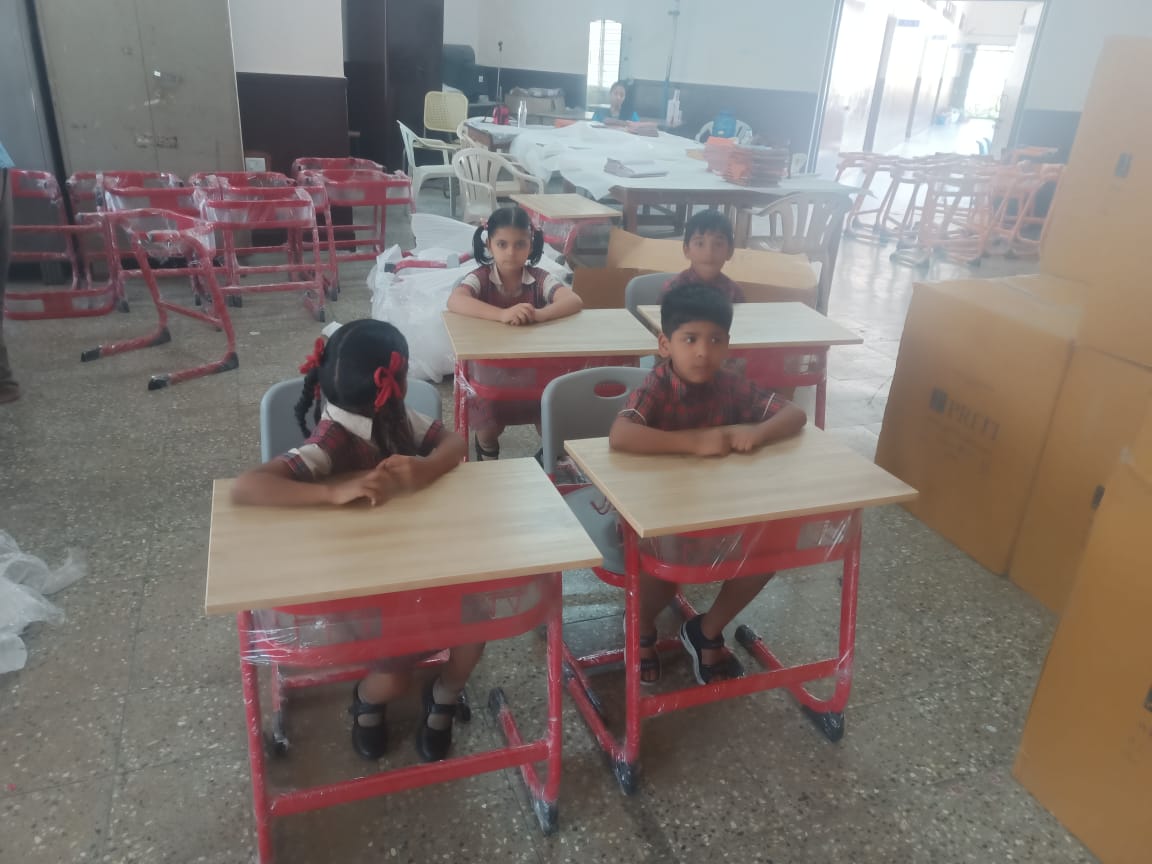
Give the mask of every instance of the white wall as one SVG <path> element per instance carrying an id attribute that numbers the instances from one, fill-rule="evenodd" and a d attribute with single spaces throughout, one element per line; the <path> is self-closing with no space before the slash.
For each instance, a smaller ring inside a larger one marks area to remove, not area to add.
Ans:
<path id="1" fill-rule="evenodd" d="M 471 45 L 475 49 L 479 41 L 480 9 L 482 0 L 444 0 L 444 43 Z"/>
<path id="2" fill-rule="evenodd" d="M 1152 2 L 1148 0 L 1048 0 L 1048 10 L 1040 34 L 1030 81 L 1023 101 L 1025 109 L 1081 112 L 1099 54 L 1107 37 L 1115 34 L 1152 36 Z"/>
<path id="3" fill-rule="evenodd" d="M 229 0 L 233 47 L 236 72 L 246 72 L 329 77 L 343 77 L 343 30 L 341 0 Z"/>
<path id="4" fill-rule="evenodd" d="M 682 82 L 815 92 L 820 86 L 836 0 L 681 0 L 681 13 L 671 78 Z M 484 0 L 477 31 L 477 59 L 480 64 L 498 65 L 497 41 L 503 41 L 503 66 L 577 74 L 586 72 L 588 22 L 601 17 L 622 21 L 625 44 L 624 76 L 663 81 L 667 66 L 673 26 L 669 13 L 675 0 L 529 0 Z M 470 0 L 448 0 L 445 9 L 462 6 Z"/>

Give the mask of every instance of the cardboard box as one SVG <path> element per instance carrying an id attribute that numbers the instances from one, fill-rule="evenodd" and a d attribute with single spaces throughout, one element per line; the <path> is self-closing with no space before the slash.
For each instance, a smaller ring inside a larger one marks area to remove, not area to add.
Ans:
<path id="1" fill-rule="evenodd" d="M 1133 442 L 1126 450 L 1122 457 L 1124 461 L 1135 465 L 1138 471 L 1152 477 L 1152 409 L 1150 409 L 1137 433 Z"/>
<path id="2" fill-rule="evenodd" d="M 965 280 L 917 285 L 909 309 L 876 455 L 876 463 L 920 491 L 918 500 L 905 506 L 918 517 L 995 573 L 1006 573 L 1071 351 L 1079 314 L 1076 307 L 1049 301 L 1004 280 Z"/>
<path id="3" fill-rule="evenodd" d="M 541 114 L 562 113 L 565 109 L 565 97 L 562 91 L 557 91 L 552 95 L 532 95 L 532 91 L 522 88 L 514 88 L 506 94 L 505 103 L 511 113 L 511 117 L 515 120 L 521 101 L 525 103 L 529 123 L 539 122 Z"/>
<path id="4" fill-rule="evenodd" d="M 1096 510 L 1106 491 L 1106 482 L 1119 463 L 1124 449 L 1134 443 L 1152 400 L 1152 370 L 1087 349 L 1075 349 L 1059 398 L 1012 560 L 1010 575 L 1014 582 L 1053 611 L 1061 613 L 1072 588 Z"/>
<path id="5" fill-rule="evenodd" d="M 1146 233 L 1148 202 L 1152 192 L 1152 39 L 1119 36 L 1108 41 L 1102 50 L 1079 123 L 1076 138 L 1050 214 L 1041 255 L 1042 272 L 1088 282 L 1138 274 L 1129 264 L 1133 255 L 1148 260 Z"/>
<path id="6" fill-rule="evenodd" d="M 573 286 L 588 308 L 622 308 L 624 304 L 624 288 L 632 277 L 645 273 L 660 272 L 679 273 L 688 267 L 681 240 L 645 238 L 617 228 L 611 231 L 605 268 L 580 268 L 575 271 Z M 816 273 L 806 256 L 759 250 L 736 249 L 732 259 L 724 266 L 724 273 L 741 285 L 749 302 L 793 301 L 814 304 L 818 280 Z"/>
<path id="7" fill-rule="evenodd" d="M 1147 227 L 1152 199 L 1152 39 L 1119 36 L 1108 41 L 1100 57 L 1078 128 L 1076 139 L 1048 219 L 1040 260 L 1041 272 L 1087 282 L 1094 288 L 1085 307 L 1078 344 L 1152 367 L 1152 281 L 1152 245 L 1147 242 Z"/>
<path id="8" fill-rule="evenodd" d="M 1108 480 L 1108 491 L 1097 514 L 1075 585 L 1046 661 L 1025 727 L 1013 775 L 1105 864 L 1145 864 L 1152 859 L 1152 682 L 1152 646 L 1148 623 L 1152 618 L 1152 548 L 1147 533 L 1152 521 L 1152 477 L 1124 464 Z"/>

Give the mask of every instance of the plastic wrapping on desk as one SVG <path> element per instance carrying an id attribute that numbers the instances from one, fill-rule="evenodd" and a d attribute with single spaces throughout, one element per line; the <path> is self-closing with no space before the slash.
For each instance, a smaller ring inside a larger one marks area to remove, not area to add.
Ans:
<path id="1" fill-rule="evenodd" d="M 251 629 L 241 633 L 242 662 L 253 664 L 266 664 L 305 668 L 368 666 L 384 670 L 392 663 L 412 663 L 455 645 L 511 638 L 542 624 L 560 595 L 551 573 L 469 585 L 459 585 L 255 611 L 250 614 Z"/>

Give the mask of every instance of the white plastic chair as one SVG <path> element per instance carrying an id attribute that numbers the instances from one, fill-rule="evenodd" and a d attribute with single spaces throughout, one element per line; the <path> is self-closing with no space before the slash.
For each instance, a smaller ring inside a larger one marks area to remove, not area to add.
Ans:
<path id="1" fill-rule="evenodd" d="M 302 444 L 305 438 L 300 429 L 295 414 L 295 407 L 302 393 L 303 376 L 273 384 L 265 393 L 260 402 L 260 434 L 261 460 L 266 462 Z M 442 420 L 442 403 L 439 393 L 433 385 L 427 382 L 409 378 L 407 383 L 408 389 L 405 401 L 406 405 L 416 411 L 437 420 Z"/>
<path id="2" fill-rule="evenodd" d="M 468 107 L 468 99 L 462 92 L 428 91 L 425 96 L 423 121 L 425 134 L 432 132 L 454 134 L 461 122 L 467 119 Z"/>
<path id="3" fill-rule="evenodd" d="M 827 314 L 831 282 L 846 214 L 851 205 L 850 196 L 837 192 L 800 192 L 780 198 L 762 210 L 754 211 L 753 215 L 768 222 L 769 235 L 749 237 L 747 248 L 775 251 L 792 254 L 805 254 L 811 262 L 821 264 L 815 307 L 822 313 Z"/>
<path id="4" fill-rule="evenodd" d="M 564 457 L 564 441 L 605 436 L 630 393 L 645 380 L 648 371 L 632 367 L 596 367 L 567 374 L 554 379 L 545 387 L 541 399 L 542 466 L 550 476 L 555 472 L 557 462 Z M 595 486 L 589 485 L 564 495 L 565 500 L 604 557 L 603 569 L 615 574 L 624 574 L 624 558 L 614 510 L 602 507 L 604 496 Z M 616 390 L 612 395 L 600 395 L 606 387 Z"/>
<path id="5" fill-rule="evenodd" d="M 455 175 L 451 162 L 452 155 L 458 149 L 457 145 L 439 140 L 420 137 L 402 122 L 397 121 L 403 140 L 406 164 L 406 171 L 411 179 L 413 190 L 413 199 L 418 201 L 420 190 L 425 181 L 432 179 L 447 179 L 449 184 L 449 192 L 451 196 L 451 185 Z M 419 149 L 437 152 L 442 158 L 442 165 L 417 165 L 414 152 Z"/>
<path id="6" fill-rule="evenodd" d="M 453 157 L 452 164 L 460 184 L 464 205 L 462 217 L 463 221 L 476 224 L 487 218 L 498 207 L 498 199 L 520 193 L 543 193 L 544 185 L 540 180 L 520 170 L 499 154 L 478 148 L 462 149 Z"/>
<path id="7" fill-rule="evenodd" d="M 736 129 L 734 138 L 738 144 L 750 143 L 754 136 L 753 129 L 745 122 L 740 120 L 736 120 Z M 712 136 L 713 126 L 713 121 L 709 121 L 702 126 L 695 139 L 698 143 L 704 143 Z"/>

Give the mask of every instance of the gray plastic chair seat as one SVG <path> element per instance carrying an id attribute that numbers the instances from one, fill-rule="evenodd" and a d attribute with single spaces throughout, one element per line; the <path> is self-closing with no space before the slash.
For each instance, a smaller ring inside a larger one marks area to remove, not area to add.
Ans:
<path id="1" fill-rule="evenodd" d="M 618 515 L 615 509 L 606 504 L 605 496 L 594 486 L 588 486 L 564 496 L 564 499 L 598 549 L 603 558 L 603 569 L 622 576 L 625 571 L 624 551 L 618 524 Z M 607 508 L 607 513 L 599 512 Z"/>

